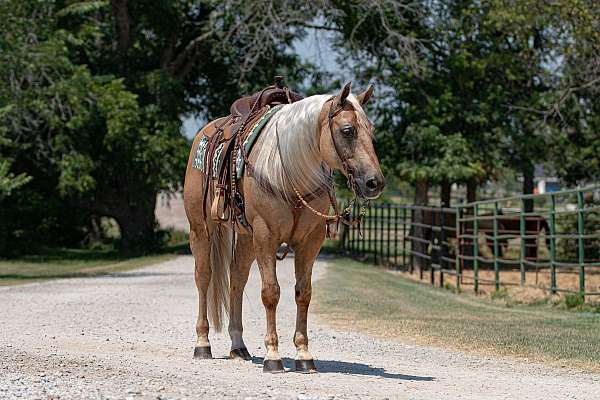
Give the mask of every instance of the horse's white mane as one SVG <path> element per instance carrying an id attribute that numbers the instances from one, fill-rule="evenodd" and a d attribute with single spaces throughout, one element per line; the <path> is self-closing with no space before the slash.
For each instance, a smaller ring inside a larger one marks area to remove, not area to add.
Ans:
<path id="1" fill-rule="evenodd" d="M 331 170 L 326 166 L 320 153 L 320 148 L 318 130 L 318 121 L 321 110 L 326 102 L 333 95 L 314 95 L 289 105 L 284 105 L 271 119 L 262 131 L 255 147 L 256 157 L 253 164 L 254 176 L 261 185 L 272 188 L 287 201 L 293 203 L 297 200 L 294 194 L 293 188 L 297 189 L 303 194 L 311 193 L 318 188 L 325 188 L 331 186 Z M 351 94 L 348 99 L 354 105 L 355 109 L 363 113 L 358 100 Z"/>

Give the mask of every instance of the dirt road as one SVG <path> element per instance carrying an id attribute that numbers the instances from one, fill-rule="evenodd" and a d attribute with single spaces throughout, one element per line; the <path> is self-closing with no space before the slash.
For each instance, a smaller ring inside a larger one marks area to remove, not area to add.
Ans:
<path id="1" fill-rule="evenodd" d="M 374 339 L 359 333 L 339 332 L 309 320 L 311 347 L 321 373 L 303 376 L 292 372 L 276 375 L 262 374 L 264 315 L 259 293 L 260 284 L 256 267 L 252 273 L 245 295 L 245 341 L 254 357 L 252 362 L 226 360 L 229 348 L 228 336 L 225 332 L 211 335 L 215 360 L 195 360 L 191 358 L 195 337 L 196 294 L 193 279 L 193 258 L 181 257 L 173 261 L 145 269 L 98 278 L 62 280 L 0 289 L 0 399 L 22 398 L 27 399 L 230 399 L 364 399 L 368 398 L 449 399 L 600 399 L 600 376 L 505 360 L 473 356 L 437 349 L 414 346 Z M 293 366 L 294 348 L 291 340 L 295 317 L 292 258 L 278 266 L 282 293 L 278 314 L 281 353 L 288 368 Z M 325 261 L 319 261 L 314 269 L 317 278 L 325 272 Z"/>

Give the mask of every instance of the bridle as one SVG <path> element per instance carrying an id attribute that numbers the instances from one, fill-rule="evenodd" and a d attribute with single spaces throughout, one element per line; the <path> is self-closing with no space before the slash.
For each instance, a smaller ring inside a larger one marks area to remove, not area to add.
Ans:
<path id="1" fill-rule="evenodd" d="M 334 109 L 334 101 L 337 96 L 333 96 L 325 102 L 332 102 L 328 114 L 328 125 L 330 134 L 337 156 L 341 160 L 343 172 L 347 179 L 347 186 L 353 192 L 354 197 L 347 205 L 342 212 L 340 212 L 334 192 L 333 187 L 327 189 L 331 204 L 335 210 L 335 214 L 325 214 L 313 208 L 304 198 L 297 188 L 293 187 L 294 192 L 303 206 L 316 215 L 325 219 L 327 224 L 332 223 L 342 223 L 349 226 L 357 225 L 360 233 L 360 225 L 370 201 L 363 199 L 358 216 L 352 217 L 351 213 L 357 201 L 358 197 L 357 193 L 358 189 L 354 176 L 354 170 L 349 164 L 336 139 L 333 127 L 333 118 L 341 112 L 344 108 L 344 103 Z M 333 175 L 330 180 L 333 182 Z M 279 138 L 277 138 L 279 147 Z"/>

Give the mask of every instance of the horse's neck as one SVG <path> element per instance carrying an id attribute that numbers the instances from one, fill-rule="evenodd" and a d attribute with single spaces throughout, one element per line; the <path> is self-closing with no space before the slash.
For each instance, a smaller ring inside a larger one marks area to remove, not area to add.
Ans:
<path id="1" fill-rule="evenodd" d="M 270 185 L 283 193 L 286 200 L 295 200 L 294 189 L 304 193 L 312 192 L 325 186 L 329 186 L 328 175 L 323 169 L 318 136 L 318 121 L 324 101 L 323 96 L 314 96 L 286 106 L 277 112 L 267 126 L 257 156 L 255 170 L 265 186 Z"/>

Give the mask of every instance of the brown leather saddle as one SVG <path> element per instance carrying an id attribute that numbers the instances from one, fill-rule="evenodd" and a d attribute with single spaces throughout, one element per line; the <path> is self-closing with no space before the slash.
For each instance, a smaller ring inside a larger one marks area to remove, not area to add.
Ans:
<path id="1" fill-rule="evenodd" d="M 289 104 L 302 99 L 301 95 L 293 92 L 283 85 L 283 77 L 277 76 L 274 84 L 254 94 L 240 98 L 233 103 L 230 108 L 230 115 L 216 125 L 216 131 L 205 133 L 206 139 L 206 150 L 204 156 L 204 216 L 206 220 L 206 204 L 211 203 L 211 219 L 218 223 L 231 223 L 238 232 L 249 233 L 251 229 L 245 218 L 243 197 L 237 185 L 237 166 L 240 162 L 248 164 L 248 154 L 245 154 L 243 143 L 253 127 L 272 107 L 283 104 Z"/>

